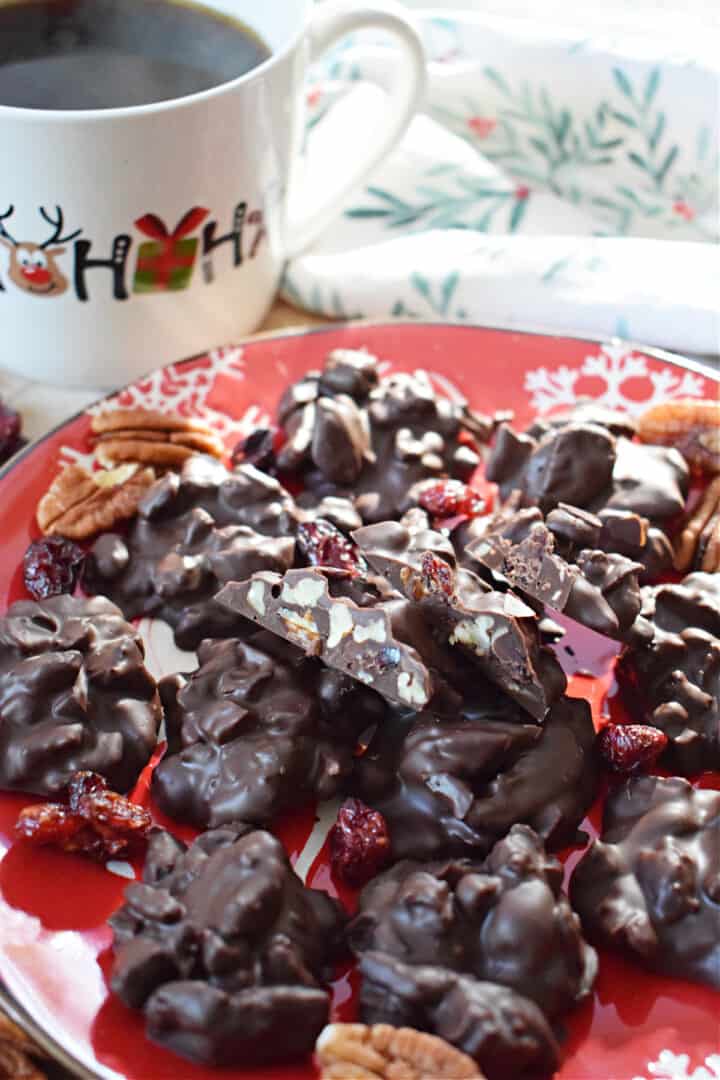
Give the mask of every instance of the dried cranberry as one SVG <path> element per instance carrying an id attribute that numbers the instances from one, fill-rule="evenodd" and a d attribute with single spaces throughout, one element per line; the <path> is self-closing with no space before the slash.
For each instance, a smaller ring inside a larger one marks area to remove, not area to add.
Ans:
<path id="1" fill-rule="evenodd" d="M 89 771 L 77 771 L 72 776 L 67 787 L 68 802 L 71 810 L 77 813 L 80 800 L 85 796 L 107 790 L 107 782 L 104 777 L 97 773 Z"/>
<path id="2" fill-rule="evenodd" d="M 644 766 L 650 765 L 666 747 L 668 740 L 667 735 L 659 729 L 647 725 L 633 724 L 619 724 L 607 723 L 598 734 L 598 744 L 601 755 L 609 767 L 615 772 L 626 773 L 640 770 Z"/>
<path id="3" fill-rule="evenodd" d="M 85 551 L 72 541 L 60 536 L 48 536 L 30 544 L 25 554 L 23 563 L 25 587 L 34 599 L 39 600 L 64 593 L 72 593 L 74 589 L 85 558 Z"/>
<path id="4" fill-rule="evenodd" d="M 92 772 L 77 772 L 71 778 L 68 787 L 69 807 L 55 802 L 30 806 L 22 809 L 15 825 L 15 836 L 38 845 L 55 846 L 66 852 L 83 854 L 99 860 L 104 860 L 129 855 L 139 850 L 145 841 L 152 822 L 148 811 L 130 800 L 108 789 L 104 778 Z"/>
<path id="5" fill-rule="evenodd" d="M 245 464 L 250 464 L 267 473 L 273 473 L 276 469 L 276 458 L 274 446 L 274 442 L 277 432 L 272 428 L 257 428 L 248 436 L 234 447 L 231 457 L 232 465 Z"/>
<path id="6" fill-rule="evenodd" d="M 0 464 L 4 462 L 18 450 L 26 442 L 21 437 L 21 419 L 18 412 L 10 408 L 0 399 Z"/>
<path id="7" fill-rule="evenodd" d="M 470 518 L 478 516 L 485 512 L 486 506 L 485 501 L 477 491 L 458 480 L 452 479 L 442 479 L 432 483 L 423 489 L 419 497 L 419 505 L 436 518 L 446 518 L 458 516 L 462 516 Z"/>
<path id="8" fill-rule="evenodd" d="M 329 834 L 329 852 L 333 872 L 351 886 L 360 887 L 378 873 L 388 861 L 390 856 L 390 838 L 386 822 L 382 814 L 369 808 L 360 799 L 348 798 L 339 809 L 337 820 Z"/>
<path id="9" fill-rule="evenodd" d="M 367 564 L 355 544 L 327 520 L 319 518 L 314 521 L 299 525 L 296 536 L 298 550 L 308 565 L 330 567 L 346 572 L 350 576 L 358 576 L 367 573 Z"/>
<path id="10" fill-rule="evenodd" d="M 455 576 L 452 567 L 443 559 L 429 551 L 422 554 L 421 563 L 421 572 L 423 583 L 427 592 L 436 593 L 440 592 L 448 597 L 452 597 L 455 591 Z"/>

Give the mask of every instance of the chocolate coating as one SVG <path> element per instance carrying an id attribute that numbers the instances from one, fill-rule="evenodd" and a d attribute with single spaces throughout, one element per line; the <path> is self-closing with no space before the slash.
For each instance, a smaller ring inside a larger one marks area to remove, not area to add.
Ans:
<path id="1" fill-rule="evenodd" d="M 110 988 L 131 1008 L 142 1009 L 147 1022 L 147 1035 L 155 1042 L 194 1061 L 210 1064 L 246 1064 L 295 1058 L 309 1052 L 328 1015 L 328 996 L 323 986 L 339 953 L 344 918 L 339 904 L 324 893 L 305 888 L 293 872 L 281 844 L 268 833 L 241 824 L 204 833 L 189 848 L 162 830 L 151 836 L 142 883 L 133 883 L 126 888 L 124 905 L 111 917 L 115 956 Z"/>
<path id="2" fill-rule="evenodd" d="M 571 898 L 590 937 L 606 947 L 619 948 L 650 969 L 720 987 L 720 792 L 694 789 L 683 779 L 648 776 L 633 778 L 610 794 L 605 806 L 602 839 L 594 842 L 575 870 L 571 882 Z"/>
<path id="3" fill-rule="evenodd" d="M 494 682 L 538 720 L 542 720 L 551 702 L 565 691 L 565 678 L 553 654 L 541 646 L 535 612 L 512 594 L 495 591 L 470 571 L 454 568 L 455 559 L 451 542 L 442 534 L 423 528 L 408 527 L 402 523 L 384 522 L 355 531 L 353 537 L 369 563 L 420 608 L 428 622 L 448 645 L 459 648 Z M 433 557 L 426 566 L 427 552 Z"/>
<path id="4" fill-rule="evenodd" d="M 561 890 L 563 872 L 560 862 L 546 855 L 542 840 L 526 825 L 515 825 L 493 848 L 482 864 L 463 860 L 422 863 L 403 861 L 378 876 L 363 889 L 356 914 L 348 926 L 348 942 L 357 955 L 372 951 L 388 954 L 408 964 L 431 964 L 471 975 L 480 980 L 499 983 L 534 1001 L 551 1020 L 565 1013 L 590 993 L 597 970 L 597 954 L 582 939 L 579 921 Z"/>
<path id="5" fill-rule="evenodd" d="M 535 600 L 565 614 L 590 629 L 609 637 L 622 640 L 647 640 L 652 634 L 645 620 L 638 620 L 641 604 L 639 578 L 644 566 L 620 554 L 608 553 L 598 548 L 605 523 L 600 518 L 585 511 L 561 503 L 545 517 L 534 507 L 518 510 L 503 508 L 487 519 L 485 528 L 465 551 L 499 582 L 505 582 Z M 632 538 L 640 545 L 644 519 L 626 514 L 622 524 L 612 517 L 609 522 L 619 531 L 632 532 Z"/>
<path id="6" fill-rule="evenodd" d="M 353 495 L 364 522 L 375 522 L 396 518 L 411 505 L 410 489 L 421 480 L 446 475 L 467 479 L 481 461 L 471 442 L 487 442 L 496 425 L 495 419 L 474 413 L 465 402 L 455 402 L 437 393 L 427 373 L 420 371 L 378 377 L 377 361 L 365 354 L 335 352 L 329 355 L 323 372 L 310 372 L 284 394 L 278 409 L 288 439 L 279 454 L 279 468 L 303 473 L 306 488 L 318 495 Z"/>
<path id="7" fill-rule="evenodd" d="M 225 581 L 244 579 L 256 570 L 282 570 L 293 563 L 295 514 L 293 500 L 275 480 L 250 466 L 241 466 L 232 474 L 214 459 L 197 456 L 189 459 L 180 475 L 169 472 L 148 491 L 126 539 L 114 533 L 101 536 L 90 551 L 84 582 L 88 591 L 108 594 L 121 608 L 128 619 L 143 615 L 163 619 L 174 628 L 176 642 L 180 648 L 195 648 L 203 638 L 237 636 L 244 631 L 213 599 Z"/>
<path id="8" fill-rule="evenodd" d="M 611 481 L 616 455 L 616 440 L 606 429 L 590 424 L 570 423 L 563 427 L 552 429 L 538 439 L 516 433 L 507 425 L 501 426 L 486 465 L 486 478 L 499 484 L 502 497 L 507 498 L 515 489 L 522 492 L 523 506 L 538 505 L 545 512 L 562 502 L 583 508 L 606 490 Z"/>
<path id="9" fill-rule="evenodd" d="M 106 598 L 83 599 L 62 595 L 39 602 L 20 601 L 12 605 L 0 623 L 0 788 L 53 796 L 63 791 L 75 770 L 90 770 L 102 774 L 115 791 L 127 792 L 133 786 L 154 749 L 162 715 L 156 684 L 144 664 L 144 646 L 138 633 L 124 619 L 120 610 Z"/>
<path id="10" fill-rule="evenodd" d="M 493 702 L 487 683 L 478 693 L 479 704 L 470 716 L 439 719 L 425 713 L 400 717 L 380 727 L 363 756 L 357 759 L 353 792 L 385 816 L 390 832 L 393 858 L 430 859 L 449 855 L 482 856 L 517 822 L 531 826 L 554 850 L 575 840 L 577 828 L 595 797 L 599 776 L 593 724 L 587 702 L 566 697 L 556 702 L 543 726 L 522 722 L 525 713 L 499 693 Z"/>
<path id="11" fill-rule="evenodd" d="M 356 736 L 385 715 L 383 699 L 350 678 L 330 671 L 271 634 L 259 633 L 245 643 L 236 640 L 204 641 L 198 651 L 200 667 L 189 676 L 169 676 L 159 684 L 165 708 L 168 752 L 153 773 L 153 794 L 160 808 L 170 816 L 205 829 L 240 820 L 260 824 L 271 822 L 280 812 L 313 799 L 327 799 L 337 794 L 352 768 Z"/>
<path id="12" fill-rule="evenodd" d="M 643 615 L 653 627 L 653 637 L 649 643 L 626 651 L 616 669 L 618 680 L 633 710 L 639 710 L 646 721 L 664 731 L 669 741 L 660 763 L 669 769 L 687 776 L 720 766 L 720 586 L 718 574 L 693 573 L 676 585 L 663 585 L 643 589 Z"/>
<path id="13" fill-rule="evenodd" d="M 460 975 L 444 967 L 406 964 L 392 956 L 378 952 L 366 952 L 360 958 L 358 966 L 362 978 L 359 1003 L 361 1021 L 369 1024 L 386 1023 L 427 1031 L 441 1037 L 472 1057 L 478 1064 L 487 1080 L 534 1080 L 554 1074 L 559 1064 L 560 1051 L 545 1017 L 535 1003 L 500 984 L 480 981 L 468 975 Z"/>
<path id="14" fill-rule="evenodd" d="M 689 469 L 679 452 L 665 447 L 636 443 L 623 436 L 616 437 L 608 429 L 597 424 L 581 423 L 572 420 L 563 426 L 555 426 L 543 432 L 534 427 L 526 434 L 518 434 L 505 424 L 501 426 L 486 466 L 487 478 L 498 483 L 503 498 L 507 499 L 516 489 L 520 492 L 522 506 L 539 506 L 545 513 L 562 502 L 598 513 L 604 509 L 628 511 L 648 519 L 654 525 L 661 525 L 682 512 L 689 485 Z"/>

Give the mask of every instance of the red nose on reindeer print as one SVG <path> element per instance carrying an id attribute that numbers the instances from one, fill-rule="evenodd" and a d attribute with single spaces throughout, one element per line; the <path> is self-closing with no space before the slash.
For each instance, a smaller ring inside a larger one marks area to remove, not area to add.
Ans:
<path id="1" fill-rule="evenodd" d="M 180 220 L 171 233 L 157 214 L 147 213 L 135 221 L 136 228 L 152 239 L 139 245 L 133 283 L 133 292 L 138 293 L 181 290 L 187 288 L 190 282 L 197 254 L 198 238 L 189 236 L 207 217 L 210 210 L 197 206 L 189 210 Z"/>
<path id="2" fill-rule="evenodd" d="M 55 217 L 51 217 L 43 207 L 38 208 L 40 215 L 53 229 L 51 235 L 40 244 L 29 241 L 18 241 L 9 232 L 5 224 L 14 213 L 14 206 L 10 205 L 6 211 L 0 215 L 0 243 L 10 250 L 8 277 L 19 288 L 33 295 L 42 296 L 58 296 L 65 292 L 69 283 L 56 262 L 56 257 L 64 253 L 67 248 L 49 246 L 55 244 L 63 244 L 77 237 L 83 229 L 77 229 L 63 237 L 64 217 L 60 206 L 55 207 Z"/>

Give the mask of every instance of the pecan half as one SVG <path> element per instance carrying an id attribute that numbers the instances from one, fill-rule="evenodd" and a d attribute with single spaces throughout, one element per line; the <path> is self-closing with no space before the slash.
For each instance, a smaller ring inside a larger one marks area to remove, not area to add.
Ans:
<path id="1" fill-rule="evenodd" d="M 36 515 L 41 531 L 47 535 L 60 535 L 73 540 L 85 539 L 99 532 L 110 530 L 121 521 L 133 516 L 142 497 L 155 480 L 155 471 L 132 462 L 113 469 L 91 472 L 78 465 L 71 465 L 62 470 L 38 504 Z"/>
<path id="2" fill-rule="evenodd" d="M 31 1058 L 35 1056 L 42 1057 L 42 1052 L 18 1026 L 0 1013 L 0 1077 L 6 1077 L 10 1080 L 46 1080 L 45 1073 L 40 1070 Z"/>
<path id="3" fill-rule="evenodd" d="M 164 468 L 177 468 L 194 453 L 204 453 L 221 459 L 224 451 L 222 441 L 204 420 L 149 410 L 133 409 L 102 412 L 93 417 L 91 427 L 96 443 L 95 451 L 98 462 L 106 467 L 125 462 L 139 462 Z"/>
<path id="4" fill-rule="evenodd" d="M 720 572 L 720 476 L 717 476 L 708 486 L 696 508 L 690 513 L 676 543 L 674 565 L 676 569 L 682 572 L 692 569 L 708 572 Z"/>
<path id="5" fill-rule="evenodd" d="M 321 1080 L 484 1080 L 474 1060 L 440 1038 L 411 1028 L 397 1028 L 384 1024 L 369 1025 L 337 1023 L 326 1026 L 320 1034 L 316 1044 L 316 1055 L 321 1068 Z"/>
<path id="6" fill-rule="evenodd" d="M 711 474 L 720 473 L 720 401 L 679 399 L 654 406 L 647 410 L 638 418 L 637 433 L 642 442 L 676 447 L 694 469 Z"/>

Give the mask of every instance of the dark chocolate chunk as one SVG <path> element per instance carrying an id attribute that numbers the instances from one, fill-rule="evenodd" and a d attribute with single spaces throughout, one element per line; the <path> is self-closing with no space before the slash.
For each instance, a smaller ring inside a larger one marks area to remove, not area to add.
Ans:
<path id="1" fill-rule="evenodd" d="M 169 676 L 159 684 L 165 708 L 168 752 L 153 773 L 153 793 L 160 808 L 170 816 L 205 829 L 241 820 L 263 825 L 272 821 L 280 812 L 313 799 L 326 799 L 336 795 L 352 770 L 354 747 L 359 734 L 383 718 L 385 709 L 382 699 L 353 679 L 330 671 L 273 635 L 261 631 L 246 643 L 231 640 L 202 642 L 198 652 L 200 667 L 189 676 Z"/>
<path id="2" fill-rule="evenodd" d="M 359 1006 L 361 1020 L 367 1024 L 384 1023 L 427 1031 L 440 1037 L 475 1059 L 487 1080 L 536 1080 L 554 1074 L 560 1062 L 560 1050 L 544 1015 L 535 1003 L 500 984 L 480 981 L 468 975 L 460 975 L 444 966 L 410 965 L 381 952 L 365 952 L 357 964 L 361 975 Z"/>
<path id="3" fill-rule="evenodd" d="M 353 790 L 366 804 L 382 813 L 389 827 L 393 858 L 431 859 L 446 855 L 481 856 L 518 821 L 530 825 L 553 850 L 575 841 L 576 831 L 597 792 L 600 771 L 595 744 L 595 733 L 588 704 L 578 699 L 563 698 L 553 706 L 543 726 L 523 722 L 524 712 L 507 698 L 482 683 L 477 690 L 477 703 L 470 714 L 441 720 L 426 713 L 401 717 L 379 727 L 366 752 L 357 759 Z"/>
<path id="4" fill-rule="evenodd" d="M 380 602 L 364 608 L 343 597 L 334 598 L 329 590 L 327 577 L 316 568 L 289 570 L 285 575 L 257 572 L 249 580 L 228 584 L 219 595 L 218 601 L 232 612 L 254 621 L 274 633 L 374 689 L 389 701 L 411 708 L 422 708 L 431 700 L 436 688 L 431 672 L 416 649 L 397 636 L 393 620 L 395 614 L 402 614 L 406 602 Z"/>
<path id="5" fill-rule="evenodd" d="M 646 967 L 675 977 L 704 982 L 720 990 L 720 792 L 695 789 L 684 779 L 646 776 L 630 780 L 610 794 L 605 806 L 602 837 L 595 841 L 576 867 L 571 882 L 571 898 L 590 937 L 605 947 L 619 948 Z"/>
<path id="6" fill-rule="evenodd" d="M 552 427 L 543 432 L 536 427 L 524 434 L 518 434 L 506 425 L 501 426 L 486 466 L 487 478 L 498 483 L 504 500 L 519 490 L 521 506 L 539 506 L 545 514 L 562 502 L 598 513 L 604 509 L 629 511 L 647 519 L 656 526 L 672 519 L 682 511 L 689 486 L 689 469 L 678 451 L 664 447 L 636 443 L 623 436 L 615 437 L 607 428 L 597 424 L 579 423 L 572 419 L 566 425 Z"/>
<path id="7" fill-rule="evenodd" d="M 293 1059 L 310 1052 L 316 1038 L 327 1019 L 329 999 L 324 987 L 340 950 L 343 919 L 341 906 L 322 892 L 307 889 L 295 875 L 280 842 L 265 831 L 252 831 L 251 826 L 229 826 L 202 834 L 189 848 L 160 831 L 151 836 L 142 882 L 127 886 L 124 905 L 111 917 L 115 956 L 111 987 L 127 1006 L 144 1011 L 148 1037 L 166 1048 L 200 1063 L 243 1065 Z"/>
<path id="8" fill-rule="evenodd" d="M 453 401 L 439 394 L 425 371 L 378 377 L 377 362 L 365 354 L 330 353 L 323 372 L 310 372 L 283 395 L 278 415 L 288 438 L 279 455 L 280 468 L 304 474 L 306 488 L 320 497 L 330 495 L 356 496 L 355 504 L 364 521 L 373 522 L 395 518 L 412 504 L 409 492 L 420 480 L 448 475 L 467 480 L 480 462 L 476 443 L 488 441 L 498 420 L 472 412 L 465 401 Z"/>
<path id="9" fill-rule="evenodd" d="M 281 570 L 292 564 L 294 547 L 292 535 L 282 535 L 282 530 L 295 531 L 295 511 L 293 501 L 276 480 L 247 465 L 230 474 L 216 459 L 197 457 L 189 459 L 180 475 L 168 473 L 147 492 L 127 538 L 110 533 L 100 537 L 90 551 L 84 581 L 87 591 L 108 594 L 121 608 L 128 619 L 143 615 L 163 619 L 174 627 L 176 643 L 182 648 L 195 648 L 204 637 L 239 636 L 238 622 L 213 601 L 224 582 L 246 578 L 256 570 Z"/>
<path id="10" fill-rule="evenodd" d="M 644 588 L 642 614 L 652 626 L 653 636 L 651 642 L 627 650 L 616 668 L 618 680 L 633 711 L 638 710 L 646 722 L 659 728 L 668 736 L 668 745 L 660 760 L 664 767 L 684 775 L 691 775 L 706 769 L 720 768 L 720 586 L 718 574 L 693 573 L 676 585 L 663 585 Z"/>
<path id="11" fill-rule="evenodd" d="M 100 773 L 114 790 L 124 792 L 131 789 L 154 750 L 162 712 L 155 682 L 144 664 L 144 647 L 140 635 L 125 621 L 120 610 L 106 598 L 83 599 L 62 595 L 41 602 L 19 601 L 0 620 L 0 788 L 49 795 L 61 794 L 75 771 L 86 770 Z"/>
<path id="12" fill-rule="evenodd" d="M 637 423 L 630 414 L 606 406 L 593 399 L 579 399 L 573 406 L 536 420 L 526 432 L 536 438 L 554 428 L 564 426 L 570 423 L 585 423 L 605 428 L 615 435 L 623 435 L 631 438 L 637 433 Z"/>
<path id="13" fill-rule="evenodd" d="M 541 645 L 535 612 L 513 594 L 494 591 L 471 571 L 453 569 L 454 558 L 450 543 L 440 534 L 423 531 L 416 533 L 400 524 L 384 523 L 353 534 L 370 565 L 389 576 L 391 582 L 419 607 L 429 622 L 449 645 L 458 647 L 494 682 L 519 703 L 537 720 L 542 720 L 552 702 L 565 691 L 566 680 L 553 654 Z M 421 551 L 423 544 L 430 545 L 430 550 Z"/>
<path id="14" fill-rule="evenodd" d="M 403 861 L 376 877 L 362 890 L 357 911 L 347 930 L 349 944 L 357 956 L 369 951 L 388 954 L 407 964 L 429 964 L 472 975 L 476 979 L 503 984 L 535 1002 L 551 1020 L 560 1017 L 588 995 L 597 971 L 597 954 L 582 939 L 578 916 L 573 912 L 561 888 L 563 873 L 561 864 L 545 852 L 543 841 L 526 825 L 515 825 L 480 864 L 461 859 L 422 863 Z"/>
<path id="15" fill-rule="evenodd" d="M 644 619 L 638 619 L 641 606 L 639 577 L 644 567 L 624 556 L 599 550 L 598 546 L 603 529 L 603 521 L 585 511 L 561 503 L 544 518 L 539 508 L 516 510 L 506 506 L 486 519 L 485 530 L 465 551 L 500 582 L 504 582 L 528 596 L 603 635 L 620 640 L 647 640 L 652 632 Z M 628 514 L 627 528 L 634 523 L 637 527 L 632 536 L 640 541 L 643 519 Z"/>
<path id="16" fill-rule="evenodd" d="M 609 490 L 583 504 L 596 512 L 605 509 L 626 510 L 646 518 L 655 525 L 661 525 L 682 513 L 689 486 L 689 468 L 679 451 L 670 448 L 633 442 L 622 437 L 617 440 L 616 455 L 611 484 Z"/>
<path id="17" fill-rule="evenodd" d="M 537 440 L 527 435 L 518 435 L 505 425 L 501 426 L 486 466 L 486 478 L 499 484 L 503 498 L 508 498 L 515 489 L 521 490 L 523 506 L 538 505 L 544 512 L 563 502 L 584 508 L 610 486 L 616 454 L 616 439 L 606 429 L 590 424 L 570 423 L 563 427 L 551 430 Z"/>

